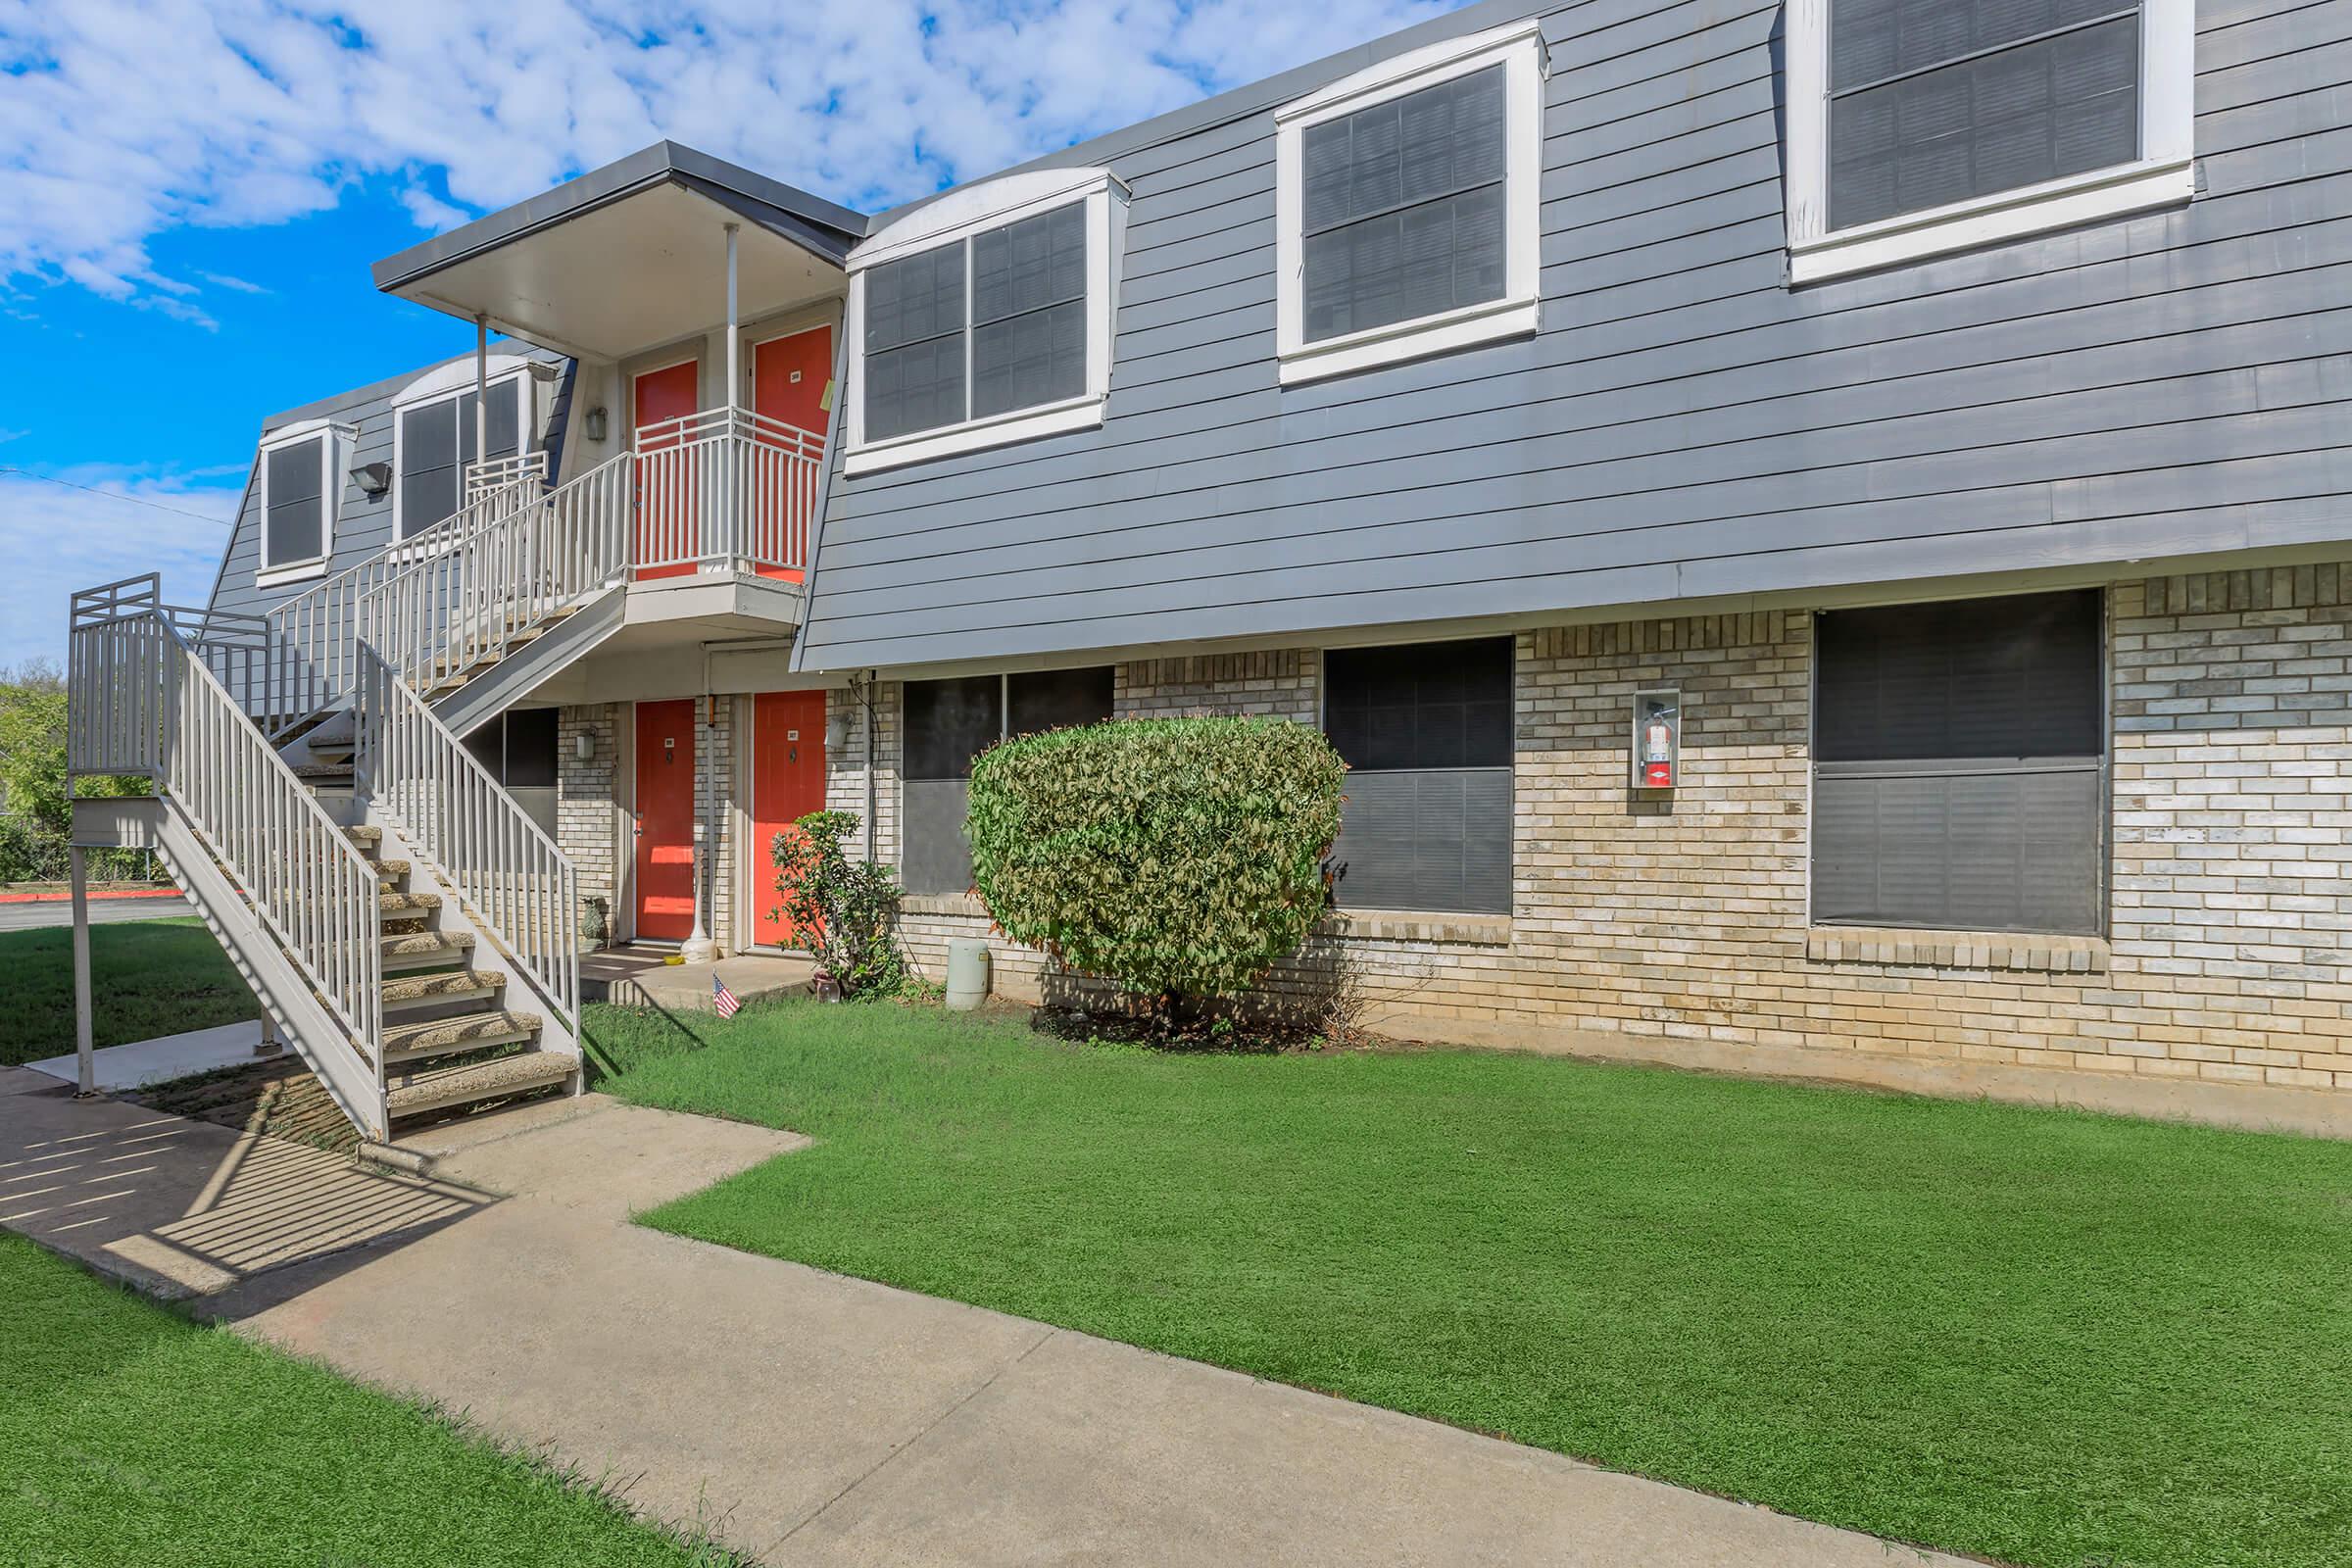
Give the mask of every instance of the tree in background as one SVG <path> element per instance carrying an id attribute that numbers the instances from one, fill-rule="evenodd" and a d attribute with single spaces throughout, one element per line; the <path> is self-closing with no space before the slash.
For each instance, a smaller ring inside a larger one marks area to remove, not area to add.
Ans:
<path id="1" fill-rule="evenodd" d="M 62 880 L 67 876 L 72 799 L 67 780 L 67 699 L 63 675 L 52 662 L 37 659 L 14 669 L 0 669 L 0 882 Z M 95 851 L 91 857 L 92 875 L 102 880 L 159 879 L 151 858 L 140 851 Z M 149 795 L 152 786 L 143 778 L 89 778 L 79 780 L 78 793 L 86 798 Z"/>

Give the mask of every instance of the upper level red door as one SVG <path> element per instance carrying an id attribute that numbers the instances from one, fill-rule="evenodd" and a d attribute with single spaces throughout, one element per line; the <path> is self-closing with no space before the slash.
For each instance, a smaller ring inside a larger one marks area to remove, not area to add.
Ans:
<path id="1" fill-rule="evenodd" d="M 635 717 L 635 805 L 639 827 L 634 859 L 636 937 L 647 940 L 682 941 L 691 935 L 695 912 L 694 840 L 695 797 L 695 700 L 638 703 Z"/>
<path id="2" fill-rule="evenodd" d="M 754 697 L 752 866 L 753 870 L 753 941 L 760 946 L 797 947 L 795 931 L 784 918 L 772 854 L 773 839 L 804 816 L 825 807 L 825 694 L 818 691 L 762 693 Z"/>
<path id="3" fill-rule="evenodd" d="M 692 361 L 637 375 L 633 385 L 638 453 L 636 539 L 637 561 L 673 563 L 639 570 L 639 577 L 656 578 L 694 572 L 694 560 L 701 555 L 696 503 L 698 481 L 690 461 L 698 450 L 687 446 L 679 421 L 699 412 L 699 362 Z"/>
<path id="4" fill-rule="evenodd" d="M 760 575 L 798 582 L 804 579 L 810 521 L 817 499 L 817 454 L 828 423 L 833 357 L 833 330 L 825 325 L 757 344 L 753 358 L 753 409 L 756 414 L 816 438 L 799 449 L 778 442 L 772 450 L 763 445 L 756 461 L 754 489 L 756 568 Z"/>

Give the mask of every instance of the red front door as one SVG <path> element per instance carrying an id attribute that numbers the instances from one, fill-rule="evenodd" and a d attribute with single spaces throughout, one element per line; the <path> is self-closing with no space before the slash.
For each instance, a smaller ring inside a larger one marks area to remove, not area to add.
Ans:
<path id="1" fill-rule="evenodd" d="M 760 693 L 754 698 L 752 863 L 753 867 L 754 943 L 764 946 L 797 946 L 794 930 L 782 917 L 783 899 L 777 888 L 771 847 L 777 834 L 790 828 L 801 816 L 822 809 L 825 804 L 825 695 L 821 692 Z"/>
<path id="2" fill-rule="evenodd" d="M 755 550 L 759 574 L 796 582 L 804 579 L 809 520 L 815 507 L 817 466 L 814 460 L 827 427 L 833 358 L 833 331 L 828 325 L 762 342 L 754 349 L 753 412 L 815 438 L 800 447 L 783 444 L 757 462 L 755 491 Z"/>
<path id="3" fill-rule="evenodd" d="M 683 942 L 694 926 L 695 701 L 690 700 L 639 703 L 636 709 L 635 774 L 638 826 L 635 865 L 637 938 Z"/>
<path id="4" fill-rule="evenodd" d="M 697 488 L 691 463 L 699 448 L 687 447 L 682 420 L 699 412 L 699 362 L 690 361 L 636 376 L 633 397 L 639 457 L 637 479 L 636 561 L 673 563 L 639 570 L 638 576 L 649 579 L 691 573 L 701 550 L 695 501 Z"/>

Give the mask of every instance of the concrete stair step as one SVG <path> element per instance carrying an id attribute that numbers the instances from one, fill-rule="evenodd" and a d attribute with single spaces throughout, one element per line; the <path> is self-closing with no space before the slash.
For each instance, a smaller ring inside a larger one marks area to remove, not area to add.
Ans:
<path id="1" fill-rule="evenodd" d="M 511 1010 L 500 1010 L 386 1026 L 382 1032 L 384 1061 L 387 1068 L 446 1055 L 532 1040 L 543 1024 L 540 1015 Z"/>
<path id="2" fill-rule="evenodd" d="M 576 1068 L 574 1058 L 546 1051 L 514 1054 L 487 1061 L 443 1065 L 388 1075 L 388 1104 L 391 1117 L 398 1119 L 457 1105 L 518 1095 L 564 1083 Z"/>
<path id="3" fill-rule="evenodd" d="M 386 973 L 424 968 L 460 960 L 468 956 L 476 940 L 472 933 L 416 931 L 405 933 L 386 933 L 380 937 L 379 949 L 382 967 Z"/>
<path id="4" fill-rule="evenodd" d="M 345 836 L 365 850 L 380 844 L 383 836 L 381 827 L 363 824 L 344 828 Z"/>
<path id="5" fill-rule="evenodd" d="M 314 761 L 292 764 L 291 770 L 297 778 L 309 784 L 337 783 L 351 783 L 355 772 L 348 759 L 340 762 Z"/>
<path id="6" fill-rule="evenodd" d="M 379 877 L 387 877 L 398 878 L 407 876 L 414 869 L 411 861 L 404 859 L 386 859 L 369 857 L 369 864 Z"/>
<path id="7" fill-rule="evenodd" d="M 384 892 L 379 895 L 379 913 L 389 916 L 431 910 L 439 907 L 442 902 L 440 895 L 422 892 Z"/>
<path id="8" fill-rule="evenodd" d="M 444 1003 L 476 1000 L 494 996 L 502 990 L 507 980 L 503 974 L 466 969 L 405 974 L 382 981 L 379 992 L 382 1005 L 387 1010 Z"/>

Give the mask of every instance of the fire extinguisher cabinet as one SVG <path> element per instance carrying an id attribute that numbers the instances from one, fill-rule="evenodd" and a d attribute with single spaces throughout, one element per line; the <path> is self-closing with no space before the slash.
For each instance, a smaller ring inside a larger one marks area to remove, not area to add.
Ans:
<path id="1" fill-rule="evenodd" d="M 1679 691 L 1661 689 L 1639 692 L 1634 696 L 1631 741 L 1631 784 L 1634 789 L 1645 792 L 1671 792 L 1680 786 L 1680 744 L 1683 709 Z"/>

